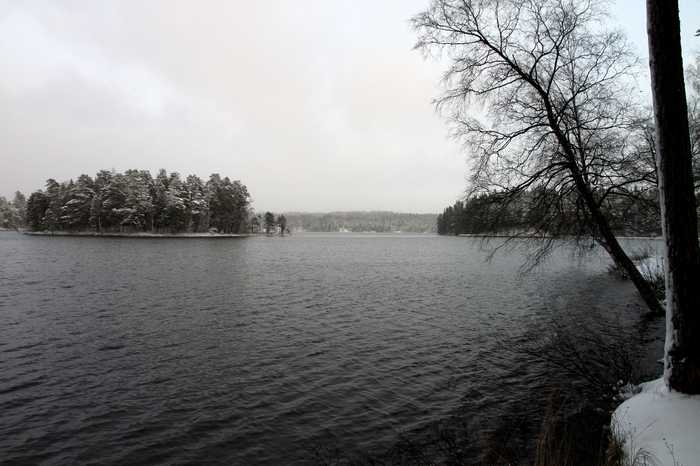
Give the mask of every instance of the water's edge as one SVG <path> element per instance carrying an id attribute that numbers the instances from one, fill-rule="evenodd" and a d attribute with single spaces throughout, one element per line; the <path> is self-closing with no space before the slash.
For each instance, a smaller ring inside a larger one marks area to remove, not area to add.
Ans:
<path id="1" fill-rule="evenodd" d="M 91 237 L 122 238 L 144 238 L 148 239 L 153 238 L 187 238 L 208 239 L 241 238 L 256 236 L 251 234 L 230 234 L 208 233 L 147 233 L 143 232 L 139 233 L 108 233 L 86 232 L 61 232 L 39 231 L 23 231 L 23 235 L 36 236 L 49 236 L 72 237 Z"/>

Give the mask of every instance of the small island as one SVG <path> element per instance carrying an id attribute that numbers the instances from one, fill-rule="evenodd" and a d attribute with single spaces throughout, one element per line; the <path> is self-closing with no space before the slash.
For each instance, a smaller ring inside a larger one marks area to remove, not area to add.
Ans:
<path id="1" fill-rule="evenodd" d="M 21 207 L 19 216 L 24 217 L 28 234 L 40 235 L 129 237 L 150 238 L 162 237 L 181 238 L 228 238 L 245 236 L 257 232 L 249 220 L 254 217 L 250 204 L 250 197 L 246 186 L 239 181 L 213 173 L 206 182 L 194 174 L 183 178 L 176 172 L 169 173 L 162 168 L 154 178 L 148 170 L 134 170 L 122 172 L 101 170 L 93 177 L 84 174 L 75 179 L 60 183 L 53 179 L 47 180 L 45 189 L 33 192 Z"/>

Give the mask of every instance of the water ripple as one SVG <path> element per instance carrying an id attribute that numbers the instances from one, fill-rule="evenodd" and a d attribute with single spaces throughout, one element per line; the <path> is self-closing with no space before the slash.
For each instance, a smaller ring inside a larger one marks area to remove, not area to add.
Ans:
<path id="1" fill-rule="evenodd" d="M 499 257 L 487 264 L 478 242 L 463 238 L 331 236 L 296 236 L 279 240 L 195 241 L 107 239 L 86 242 L 78 238 L 25 237 L 0 231 L 1 280 L 0 317 L 0 452 L 6 464 L 314 464 L 313 450 L 321 444 L 348 451 L 379 452 L 391 447 L 405 432 L 420 431 L 466 410 L 471 422 L 486 424 L 516 406 L 524 391 L 536 389 L 544 368 L 509 349 L 525 342 L 548 321 L 563 312 L 604 322 L 610 305 L 634 315 L 636 298 L 628 283 L 609 283 L 600 259 L 573 265 L 568 255 L 555 256 L 553 263 L 529 276 L 517 277 L 521 256 Z"/>

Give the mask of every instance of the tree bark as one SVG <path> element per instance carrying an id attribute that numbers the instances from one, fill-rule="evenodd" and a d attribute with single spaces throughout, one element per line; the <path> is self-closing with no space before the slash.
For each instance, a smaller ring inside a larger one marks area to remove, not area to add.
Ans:
<path id="1" fill-rule="evenodd" d="M 666 280 L 666 331 L 664 377 L 669 388 L 683 393 L 700 393 L 700 256 L 698 238 L 696 205 L 692 175 L 692 165 L 680 38 L 678 0 L 647 0 L 647 26 L 652 90 L 656 128 L 656 154 L 663 233 L 665 246 Z"/>

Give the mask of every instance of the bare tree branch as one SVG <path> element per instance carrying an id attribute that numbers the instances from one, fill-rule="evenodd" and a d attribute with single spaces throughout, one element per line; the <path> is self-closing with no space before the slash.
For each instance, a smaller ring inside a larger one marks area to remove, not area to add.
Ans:
<path id="1" fill-rule="evenodd" d="M 634 74 L 638 64 L 621 32 L 604 30 L 602 2 L 595 0 L 434 0 L 429 9 L 412 19 L 419 38 L 416 47 L 424 52 L 446 54 L 450 64 L 443 78 L 445 91 L 436 101 L 437 109 L 448 117 L 453 137 L 463 141 L 475 161 L 467 197 L 498 204 L 490 207 L 489 221 L 494 229 L 503 228 L 505 219 L 513 238 L 573 237 L 577 242 L 592 238 L 608 251 L 615 262 L 627 272 L 652 311 L 662 312 L 662 308 L 653 292 L 622 248 L 613 232 L 613 207 L 634 196 L 645 197 L 655 183 L 654 164 L 642 111 L 634 100 Z M 510 212 L 517 205 L 528 205 L 530 212 L 526 229 L 518 228 L 518 222 Z M 533 256 L 539 261 L 553 245 L 550 241 L 541 241 L 541 251 Z M 474 112 L 476 102 L 482 104 L 483 112 Z"/>

